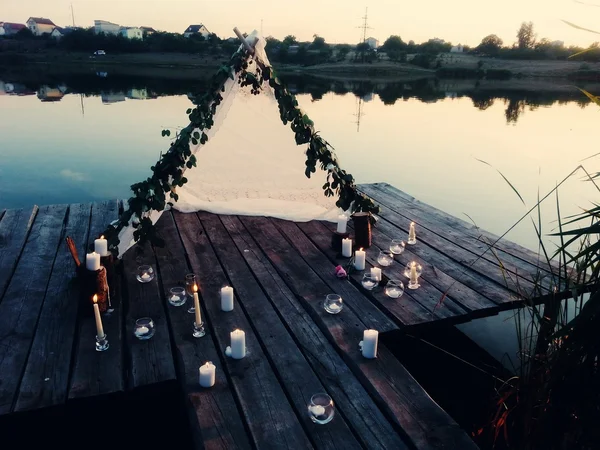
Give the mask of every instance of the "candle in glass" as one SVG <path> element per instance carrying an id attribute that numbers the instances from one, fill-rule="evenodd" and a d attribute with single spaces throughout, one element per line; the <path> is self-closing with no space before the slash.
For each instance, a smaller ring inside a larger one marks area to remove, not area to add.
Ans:
<path id="1" fill-rule="evenodd" d="M 348 238 L 344 238 L 342 241 L 342 256 L 347 257 L 351 257 L 352 253 L 352 239 Z"/>
<path id="2" fill-rule="evenodd" d="M 94 241 L 94 245 L 95 253 L 98 253 L 101 257 L 108 256 L 108 245 L 107 240 L 103 237 L 105 236 L 102 236 Z"/>
<path id="3" fill-rule="evenodd" d="M 366 255 L 365 251 L 362 250 L 362 247 L 361 249 L 356 251 L 355 254 L 355 259 L 354 266 L 356 270 L 365 270 Z"/>
<path id="4" fill-rule="evenodd" d="M 245 332 L 241 330 L 237 329 L 230 333 L 231 345 L 231 357 L 234 359 L 240 359 L 244 358 L 246 354 L 245 337 Z"/>
<path id="5" fill-rule="evenodd" d="M 371 359 L 376 358 L 377 354 L 378 340 L 378 331 L 370 329 L 364 331 L 363 335 L 362 348 L 362 353 L 363 357 Z"/>
<path id="6" fill-rule="evenodd" d="M 91 252 L 93 253 L 88 253 L 86 256 L 86 266 L 87 270 L 94 271 L 100 270 L 100 254 L 99 254 L 95 252 Z"/>
<path id="7" fill-rule="evenodd" d="M 370 272 L 372 277 L 374 277 L 377 281 L 381 281 L 382 277 L 382 272 L 381 268 L 373 267 L 372 267 Z"/>
<path id="8" fill-rule="evenodd" d="M 221 289 L 221 311 L 228 312 L 233 311 L 234 307 L 234 292 L 233 288 L 229 286 L 226 286 Z"/>
<path id="9" fill-rule="evenodd" d="M 201 311 L 199 300 L 198 292 L 198 288 L 196 284 L 194 284 L 193 287 L 193 293 L 195 313 L 195 322 L 198 326 L 202 324 Z"/>
<path id="10" fill-rule="evenodd" d="M 98 304 L 97 305 L 98 298 L 96 294 L 94 294 L 93 299 L 93 305 L 96 325 L 97 331 L 97 337 L 100 339 L 104 338 L 105 336 L 101 317 Z"/>
<path id="11" fill-rule="evenodd" d="M 214 386 L 216 377 L 216 366 L 209 361 L 203 365 L 199 367 L 199 385 L 206 388 Z"/>
<path id="12" fill-rule="evenodd" d="M 412 245 L 416 243 L 416 238 L 415 223 L 413 222 L 410 223 L 409 231 L 409 235 L 407 243 Z"/>
<path id="13" fill-rule="evenodd" d="M 347 217 L 344 215 L 340 215 L 339 217 L 338 215 L 337 226 L 337 232 L 340 233 L 346 233 L 347 229 Z"/>

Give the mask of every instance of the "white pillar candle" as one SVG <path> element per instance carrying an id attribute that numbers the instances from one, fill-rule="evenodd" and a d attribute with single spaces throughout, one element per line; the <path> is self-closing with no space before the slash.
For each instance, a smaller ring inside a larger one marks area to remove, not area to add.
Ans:
<path id="1" fill-rule="evenodd" d="M 410 273 L 410 277 L 409 277 L 411 285 L 412 284 L 417 284 L 418 282 L 417 268 L 417 264 L 416 262 L 412 262 L 411 264 Z"/>
<path id="2" fill-rule="evenodd" d="M 245 357 L 246 353 L 245 336 L 245 332 L 241 330 L 237 329 L 230 333 L 231 343 L 231 357 L 235 359 L 241 359 Z"/>
<path id="3" fill-rule="evenodd" d="M 93 297 L 93 304 L 97 333 L 98 338 L 101 339 L 105 337 L 104 331 L 103 330 L 103 326 L 101 317 L 98 304 L 97 303 L 97 297 L 96 293 Z"/>
<path id="4" fill-rule="evenodd" d="M 351 257 L 352 253 L 352 239 L 348 238 L 344 238 L 342 241 L 342 255 L 345 257 Z"/>
<path id="5" fill-rule="evenodd" d="M 340 233 L 346 233 L 347 229 L 347 217 L 344 215 L 340 215 L 339 217 L 338 215 L 337 226 L 337 232 Z"/>
<path id="6" fill-rule="evenodd" d="M 194 293 L 193 294 L 194 301 L 195 317 L 195 322 L 198 326 L 202 323 L 201 312 L 198 293 L 197 294 L 198 288 L 196 284 L 194 284 L 193 289 Z"/>
<path id="7" fill-rule="evenodd" d="M 356 270 L 364 270 L 365 268 L 366 254 L 362 249 L 355 251 L 355 260 L 354 265 Z"/>
<path id="8" fill-rule="evenodd" d="M 108 256 L 108 243 L 104 236 L 99 237 L 101 238 L 95 240 L 94 243 L 95 253 L 98 253 L 101 257 Z"/>
<path id="9" fill-rule="evenodd" d="M 216 369 L 215 365 L 210 362 L 206 362 L 205 364 L 199 367 L 199 385 L 206 388 L 214 386 L 216 377 Z"/>
<path id="10" fill-rule="evenodd" d="M 373 277 L 377 279 L 377 281 L 381 281 L 382 279 L 382 272 L 381 268 L 373 267 L 372 267 L 370 272 Z"/>
<path id="11" fill-rule="evenodd" d="M 409 235 L 407 243 L 412 244 L 416 243 L 416 238 L 415 223 L 413 222 L 410 223 L 409 231 Z"/>
<path id="12" fill-rule="evenodd" d="M 86 256 L 86 266 L 87 270 L 96 271 L 100 269 L 100 256 L 98 253 L 94 252 L 92 253 L 88 253 Z"/>
<path id="13" fill-rule="evenodd" d="M 221 289 L 221 310 L 225 312 L 231 312 L 234 308 L 234 292 L 233 288 L 229 286 L 226 286 Z"/>
<path id="14" fill-rule="evenodd" d="M 378 338 L 378 331 L 370 329 L 364 331 L 363 335 L 362 352 L 363 357 L 371 359 L 376 358 L 377 354 Z"/>

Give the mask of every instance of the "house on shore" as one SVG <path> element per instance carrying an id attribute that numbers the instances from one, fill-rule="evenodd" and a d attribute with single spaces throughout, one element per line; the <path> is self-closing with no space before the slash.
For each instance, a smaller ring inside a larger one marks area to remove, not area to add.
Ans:
<path id="1" fill-rule="evenodd" d="M 379 46 L 379 42 L 376 38 L 372 37 L 370 37 L 365 40 L 365 41 L 369 46 L 370 49 L 374 50 L 378 48 Z"/>
<path id="2" fill-rule="evenodd" d="M 31 17 L 27 20 L 26 24 L 29 29 L 32 33 L 32 34 L 36 36 L 40 36 L 47 33 L 52 33 L 52 32 L 56 26 L 51 20 L 46 18 Z"/>
<path id="3" fill-rule="evenodd" d="M 77 27 L 62 27 L 56 26 L 52 32 L 50 36 L 57 39 L 61 39 L 61 38 L 77 29 Z"/>
<path id="4" fill-rule="evenodd" d="M 143 32 L 141 28 L 137 27 L 121 27 L 120 30 L 120 34 L 124 37 L 130 39 L 138 39 L 142 40 L 143 38 Z"/>
<path id="5" fill-rule="evenodd" d="M 454 46 L 450 49 L 450 53 L 463 53 L 464 51 L 464 47 L 460 44 L 456 45 L 458 46 Z"/>
<path id="6" fill-rule="evenodd" d="M 183 33 L 184 37 L 189 37 L 195 35 L 200 35 L 204 37 L 206 40 L 210 34 L 209 30 L 202 24 L 198 24 L 200 25 L 190 25 Z"/>
<path id="7" fill-rule="evenodd" d="M 140 26 L 139 28 L 142 30 L 143 34 L 148 35 L 149 35 L 153 34 L 157 32 L 154 28 L 145 26 Z"/>
<path id="8" fill-rule="evenodd" d="M 26 28 L 28 27 L 24 24 L 5 22 L 0 22 L 0 36 L 10 36 L 14 35 L 20 31 L 21 30 Z"/>
<path id="9" fill-rule="evenodd" d="M 108 21 L 100 20 L 94 20 L 94 28 L 95 34 L 105 33 L 106 34 L 119 35 L 122 27 L 118 24 L 113 23 Z"/>

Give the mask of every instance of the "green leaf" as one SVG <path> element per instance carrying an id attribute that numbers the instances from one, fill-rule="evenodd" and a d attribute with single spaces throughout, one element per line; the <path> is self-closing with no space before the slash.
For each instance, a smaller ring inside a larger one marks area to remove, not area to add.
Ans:
<path id="1" fill-rule="evenodd" d="M 200 137 L 200 135 L 198 131 L 196 131 L 193 133 L 193 137 L 197 139 L 201 138 Z"/>

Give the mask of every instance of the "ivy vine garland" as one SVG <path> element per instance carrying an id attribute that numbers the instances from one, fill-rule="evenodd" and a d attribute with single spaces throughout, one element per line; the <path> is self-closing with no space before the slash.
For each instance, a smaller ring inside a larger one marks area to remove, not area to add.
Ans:
<path id="1" fill-rule="evenodd" d="M 196 166 L 197 162 L 190 149 L 190 143 L 194 145 L 205 144 L 209 138 L 204 131 L 211 129 L 214 124 L 213 118 L 223 99 L 222 95 L 228 78 L 233 79 L 238 73 L 240 86 L 250 86 L 251 94 L 258 95 L 264 82 L 268 82 L 275 94 L 278 104 L 281 119 L 284 125 L 290 124 L 294 132 L 297 145 L 307 144 L 305 174 L 309 179 L 316 170 L 317 164 L 328 173 L 327 182 L 322 186 L 326 197 L 339 196 L 336 205 L 345 211 L 378 213 L 379 209 L 370 198 L 357 191 L 353 176 L 339 167 L 333 147 L 315 131 L 313 122 L 299 109 L 297 100 L 280 82 L 269 67 L 260 68 L 250 58 L 251 54 L 242 47 L 232 56 L 229 62 L 221 67 L 212 78 L 207 93 L 197 96 L 193 102 L 196 106 L 187 110 L 190 123 L 180 131 L 166 153 L 162 154 L 158 162 L 151 167 L 152 176 L 143 181 L 132 185 L 133 196 L 128 199 L 128 207 L 113 224 L 104 231 L 104 236 L 108 241 L 109 249 L 114 255 L 118 255 L 119 233 L 131 222 L 135 230 L 133 234 L 135 242 L 149 242 L 157 246 L 163 246 L 164 242 L 157 234 L 149 215 L 152 210 L 161 211 L 178 200 L 177 187 L 182 187 L 188 180 L 183 175 L 185 170 Z M 161 131 L 163 136 L 170 136 L 171 131 L 167 129 Z"/>

